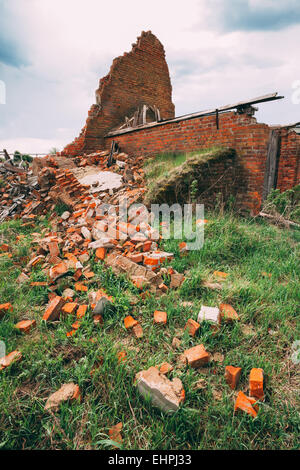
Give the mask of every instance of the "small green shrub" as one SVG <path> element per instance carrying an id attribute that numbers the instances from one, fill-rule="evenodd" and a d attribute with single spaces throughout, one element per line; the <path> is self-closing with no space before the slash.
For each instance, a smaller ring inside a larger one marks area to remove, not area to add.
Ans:
<path id="1" fill-rule="evenodd" d="M 263 207 L 264 211 L 274 214 L 279 214 L 285 217 L 285 218 L 300 222 L 300 185 L 298 185 L 293 188 L 289 190 L 282 192 L 278 189 L 272 190 L 268 196 Z"/>

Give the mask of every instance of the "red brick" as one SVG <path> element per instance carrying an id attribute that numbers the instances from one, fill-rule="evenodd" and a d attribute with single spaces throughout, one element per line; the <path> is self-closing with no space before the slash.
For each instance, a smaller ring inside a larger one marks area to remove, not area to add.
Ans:
<path id="1" fill-rule="evenodd" d="M 100 260 L 104 260 L 105 258 L 105 257 L 107 250 L 106 248 L 98 248 L 96 251 L 96 258 Z"/>
<path id="2" fill-rule="evenodd" d="M 167 313 L 163 311 L 155 311 L 154 314 L 154 323 L 157 324 L 166 324 L 167 322 Z"/>
<path id="3" fill-rule="evenodd" d="M 240 367 L 226 366 L 225 369 L 225 379 L 228 385 L 233 389 L 235 389 L 236 388 L 240 378 L 241 372 L 242 369 Z"/>
<path id="4" fill-rule="evenodd" d="M 51 256 L 59 256 L 60 254 L 60 252 L 59 247 L 57 242 L 54 241 L 49 243 L 48 244 L 49 251 Z"/>
<path id="5" fill-rule="evenodd" d="M 129 316 L 125 317 L 124 321 L 124 325 L 126 329 L 128 329 L 132 328 L 139 323 L 137 322 L 139 321 L 135 320 L 132 316 Z"/>
<path id="6" fill-rule="evenodd" d="M 64 306 L 65 302 L 63 298 L 59 296 L 55 296 L 50 302 L 43 316 L 43 320 L 48 321 L 54 321 L 59 319 L 62 308 Z"/>
<path id="7" fill-rule="evenodd" d="M 13 311 L 13 307 L 11 303 L 3 303 L 5 304 L 0 304 L 0 318 L 1 318 L 6 314 Z"/>
<path id="8" fill-rule="evenodd" d="M 244 412 L 252 416 L 252 417 L 256 417 L 257 416 L 257 412 L 253 406 L 255 402 L 252 398 L 248 397 L 242 392 L 240 391 L 237 396 L 234 409 L 235 412 L 239 410 Z"/>
<path id="9" fill-rule="evenodd" d="M 200 324 L 192 319 L 188 319 L 187 323 L 186 324 L 184 329 L 187 329 L 190 336 L 195 336 L 198 331 L 200 327 Z"/>
<path id="10" fill-rule="evenodd" d="M 80 282 L 76 282 L 74 286 L 76 291 L 81 292 L 86 292 L 88 291 L 88 287 L 82 283 Z"/>
<path id="11" fill-rule="evenodd" d="M 33 328 L 36 326 L 36 321 L 34 320 L 23 320 L 19 322 L 15 325 L 15 328 L 22 332 L 27 333 Z"/>
<path id="12" fill-rule="evenodd" d="M 230 323 L 234 321 L 238 321 L 239 320 L 239 316 L 235 310 L 231 305 L 227 304 L 220 304 L 220 311 L 221 315 L 220 316 L 220 320 L 225 322 L 226 323 Z"/>
<path id="13" fill-rule="evenodd" d="M 264 397 L 263 382 L 263 369 L 259 368 L 253 368 L 250 373 L 249 382 L 249 386 L 250 396 L 254 397 L 258 399 L 263 399 Z"/>
<path id="14" fill-rule="evenodd" d="M 181 359 L 193 368 L 197 368 L 202 366 L 208 363 L 210 355 L 209 354 L 205 349 L 203 344 L 202 344 L 195 346 L 185 351 L 184 352 Z"/>
<path id="15" fill-rule="evenodd" d="M 67 315 L 70 315 L 75 314 L 77 307 L 78 309 L 78 304 L 74 302 L 68 302 L 63 305 L 61 312 Z"/>
<path id="16" fill-rule="evenodd" d="M 83 318 L 85 315 L 87 311 L 88 307 L 88 305 L 83 304 L 78 307 L 77 313 L 76 315 L 78 319 Z"/>
<path id="17" fill-rule="evenodd" d="M 13 351 L 7 355 L 1 358 L 0 359 L 0 370 L 5 369 L 3 368 L 9 367 L 12 363 L 20 361 L 22 359 L 22 355 L 20 351 L 16 350 L 14 351 Z"/>

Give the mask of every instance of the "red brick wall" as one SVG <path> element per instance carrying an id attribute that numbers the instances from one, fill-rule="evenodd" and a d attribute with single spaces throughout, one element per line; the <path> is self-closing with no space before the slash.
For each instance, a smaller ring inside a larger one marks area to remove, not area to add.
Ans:
<path id="1" fill-rule="evenodd" d="M 267 124 L 257 123 L 256 119 L 245 114 L 240 115 L 234 112 L 230 112 L 219 115 L 219 129 L 217 129 L 215 115 L 194 118 L 177 122 L 171 122 L 148 128 L 137 130 L 121 135 L 106 138 L 106 147 L 109 148 L 113 139 L 119 143 L 122 151 L 138 155 L 149 155 L 164 152 L 188 152 L 218 146 L 234 148 L 238 155 L 236 163 L 237 167 L 235 174 L 239 179 L 241 184 L 237 194 L 237 199 L 241 206 L 249 209 L 254 213 L 258 211 L 261 205 L 262 193 L 266 163 L 270 128 Z M 300 144 L 300 136 L 293 132 L 281 129 L 282 136 L 277 187 L 282 190 L 289 189 L 300 182 L 300 165 L 299 160 Z"/>
<path id="2" fill-rule="evenodd" d="M 219 129 L 217 129 L 215 115 L 194 118 L 177 122 L 172 122 L 146 129 L 137 130 L 126 134 L 106 138 L 106 146 L 110 147 L 112 138 L 118 142 L 123 151 L 139 155 L 149 155 L 162 152 L 188 152 L 218 146 L 234 148 L 238 153 L 237 170 L 243 182 L 238 197 L 243 206 L 255 211 L 260 206 L 270 128 L 265 124 L 258 124 L 255 119 L 244 114 L 240 115 L 230 112 L 219 115 Z"/>
<path id="3" fill-rule="evenodd" d="M 96 93 L 97 104 L 91 107 L 85 126 L 82 130 L 80 136 L 67 146 L 62 153 L 71 156 L 79 155 L 85 152 L 92 152 L 100 149 L 103 145 L 103 136 L 113 129 L 123 124 L 125 116 L 131 116 L 141 104 L 154 105 L 159 108 L 162 119 L 174 118 L 174 106 L 172 102 L 172 90 L 167 63 L 165 59 L 165 52 L 161 43 L 150 31 L 142 33 L 132 48 L 132 51 L 114 59 L 109 74 L 100 80 L 99 87 Z"/>
<path id="4" fill-rule="evenodd" d="M 278 167 L 278 171 L 277 188 L 283 191 L 291 188 L 296 185 L 300 183 L 300 135 L 288 129 L 281 129 L 281 143 L 280 158 Z"/>

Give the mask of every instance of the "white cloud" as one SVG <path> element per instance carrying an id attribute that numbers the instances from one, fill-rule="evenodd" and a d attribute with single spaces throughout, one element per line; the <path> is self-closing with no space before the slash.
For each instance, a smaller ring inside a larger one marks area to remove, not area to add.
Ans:
<path id="1" fill-rule="evenodd" d="M 64 145 L 66 139 L 61 139 L 57 138 L 52 140 L 50 139 L 42 139 L 32 137 L 22 138 L 5 139 L 1 140 L 1 149 L 7 149 L 9 153 L 14 153 L 15 149 L 25 154 L 39 155 L 48 154 L 51 149 L 55 147 L 59 149 Z"/>

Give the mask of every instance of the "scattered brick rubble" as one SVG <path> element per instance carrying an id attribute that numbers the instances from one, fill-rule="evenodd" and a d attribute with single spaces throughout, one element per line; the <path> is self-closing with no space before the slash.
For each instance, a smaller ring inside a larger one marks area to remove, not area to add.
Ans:
<path id="1" fill-rule="evenodd" d="M 61 388 L 52 394 L 48 398 L 45 406 L 45 410 L 50 411 L 58 411 L 60 404 L 67 401 L 80 400 L 80 391 L 79 386 L 73 383 L 69 383 L 68 384 L 64 384 Z"/>
<path id="2" fill-rule="evenodd" d="M 116 425 L 115 425 L 110 428 L 108 433 L 111 440 L 119 444 L 122 444 L 123 442 L 123 438 L 121 433 L 123 426 L 122 422 L 121 422 Z"/>
<path id="3" fill-rule="evenodd" d="M 47 282 L 31 282 L 30 287 L 49 286 L 49 302 L 42 317 L 45 322 L 58 322 L 61 316 L 73 316 L 74 322 L 66 337 L 72 337 L 79 330 L 82 319 L 90 307 L 94 324 L 102 324 L 110 313 L 114 312 L 114 299 L 101 290 L 89 292 L 88 283 L 94 276 L 89 264 L 91 255 L 118 274 L 126 274 L 139 291 L 142 298 L 149 292 L 159 295 L 181 286 L 185 279 L 184 275 L 167 266 L 168 262 L 173 259 L 173 254 L 159 250 L 160 234 L 141 218 L 144 209 L 133 209 L 134 204 L 142 201 L 145 190 L 142 157 L 132 158 L 125 154 L 119 154 L 109 170 L 122 175 L 123 184 L 118 188 L 103 190 L 94 183 L 90 186 L 81 184 L 75 176 L 77 167 L 98 172 L 107 170 L 108 151 L 100 151 L 89 155 L 66 159 L 59 155 L 35 160 L 32 169 L 19 172 L 9 169 L 6 178 L 6 186 L 0 189 L 2 210 L 0 220 L 21 218 L 23 225 L 34 226 L 36 217 L 50 212 L 52 231 L 33 234 L 31 259 L 17 280 L 18 284 L 29 282 L 31 271 L 39 264 L 48 278 Z M 176 377 L 171 380 L 167 376 L 175 370 L 172 364 L 165 362 L 158 366 L 136 373 L 137 388 L 143 397 L 149 397 L 153 405 L 168 413 L 177 411 L 184 400 L 185 394 L 181 380 Z M 239 315 L 231 305 L 222 304 L 218 307 L 202 306 L 197 319 L 189 318 L 184 328 L 190 336 L 195 337 L 204 322 L 209 322 L 215 330 L 228 323 L 239 321 Z M 264 400 L 263 369 L 252 369 L 249 378 L 249 398 L 240 390 L 237 395 L 234 410 L 242 410 L 253 417 L 257 416 L 256 400 Z M 180 365 L 196 369 L 208 365 L 213 359 L 202 343 L 180 353 L 181 341 L 175 336 L 171 343 Z M 45 410 L 58 411 L 61 403 L 81 399 L 78 384 L 65 384 L 48 398 Z M 143 325 L 129 314 L 124 319 L 124 326 L 135 338 L 140 339 L 144 336 Z M 241 372 L 241 367 L 225 366 L 225 380 L 233 391 L 237 388 Z M 21 360 L 22 353 L 16 350 L 0 359 L 0 371 Z M 36 320 L 24 319 L 15 324 L 16 330 L 28 334 L 36 327 Z M 109 435 L 114 442 L 122 443 L 122 422 L 109 429 Z M 153 323 L 166 327 L 168 319 L 167 312 L 155 310 L 153 314 Z M 62 294 L 58 295 L 61 280 L 65 276 L 72 276 L 73 287 L 65 288 Z M 121 206 L 126 198 L 129 211 L 129 219 L 126 223 L 120 218 Z M 12 311 L 14 307 L 9 303 L 0 304 L 0 319 Z M 82 292 L 88 292 L 89 303 L 80 304 L 77 296 Z M 68 208 L 58 217 L 54 210 L 57 203 L 63 204 Z M 221 291 L 223 285 L 204 281 L 203 286 Z M 0 246 L 1 255 L 11 256 L 10 247 L 4 243 Z M 180 257 L 188 254 L 187 243 L 183 242 L 179 244 Z M 222 282 L 228 277 L 227 273 L 216 271 L 212 275 Z M 120 351 L 117 356 L 119 364 L 127 361 L 127 351 Z M 100 359 L 91 374 L 101 365 Z M 168 286 L 164 283 L 168 277 Z"/>

